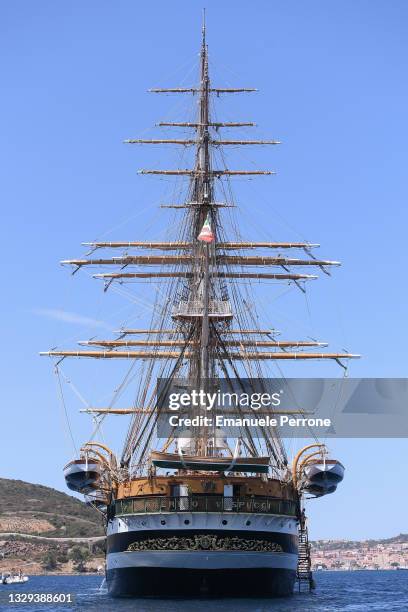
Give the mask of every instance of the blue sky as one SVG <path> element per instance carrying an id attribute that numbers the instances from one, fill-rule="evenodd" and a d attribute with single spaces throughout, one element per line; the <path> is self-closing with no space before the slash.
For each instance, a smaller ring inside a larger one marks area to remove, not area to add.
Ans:
<path id="1" fill-rule="evenodd" d="M 84 254 L 80 242 L 98 238 L 132 240 L 161 238 L 175 220 L 172 213 L 160 210 L 157 205 L 174 197 L 171 181 L 137 176 L 138 167 L 173 168 L 181 162 L 173 150 L 123 146 L 124 138 L 160 134 L 153 124 L 161 119 L 179 120 L 191 111 L 191 100 L 145 93 L 149 87 L 195 83 L 202 2 L 67 2 L 4 0 L 0 8 L 2 72 L 0 174 L 3 261 L 1 315 L 3 323 L 1 360 L 3 417 L 1 431 L 2 475 L 65 489 L 61 469 L 72 453 L 57 396 L 51 363 L 37 354 L 54 346 L 75 346 L 75 340 L 108 334 L 125 320 L 140 326 L 145 323 L 155 288 L 144 284 L 131 287 L 131 299 L 113 291 L 104 294 L 98 282 L 81 273 L 73 277 L 58 264 L 59 260 Z M 281 295 L 285 287 L 259 288 L 263 322 L 279 327 L 287 338 L 313 336 L 364 355 L 349 371 L 352 376 L 406 377 L 406 315 L 407 141 L 407 2 L 400 1 L 355 0 L 300 2 L 257 1 L 206 2 L 212 82 L 227 86 L 258 86 L 260 93 L 217 100 L 218 118 L 256 121 L 259 127 L 241 135 L 280 138 L 281 147 L 229 153 L 230 168 L 275 168 L 278 176 L 255 181 L 237 180 L 234 185 L 241 231 L 247 238 L 304 239 L 320 243 L 319 256 L 342 260 L 343 267 L 311 284 L 306 301 L 297 289 Z M 338 441 L 330 445 L 347 466 L 346 479 L 335 495 L 309 504 L 312 538 L 355 538 L 390 536 L 407 531 L 406 440 Z M 125 366 L 76 362 L 62 366 L 65 374 L 89 403 L 108 401 L 109 391 L 119 380 Z M 91 424 L 78 412 L 79 398 L 69 391 L 66 399 L 77 444 L 88 437 Z M 340 375 L 332 364 L 309 364 L 286 369 L 286 375 L 323 376 Z M 105 431 L 106 439 L 118 450 L 124 422 L 115 418 Z"/>

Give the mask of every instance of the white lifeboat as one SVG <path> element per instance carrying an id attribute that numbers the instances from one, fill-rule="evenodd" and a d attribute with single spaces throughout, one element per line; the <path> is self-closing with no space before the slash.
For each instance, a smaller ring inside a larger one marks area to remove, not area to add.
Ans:
<path id="1" fill-rule="evenodd" d="M 329 494 L 335 491 L 339 483 L 343 480 L 345 468 L 338 460 L 332 459 L 315 459 L 307 462 L 303 469 L 303 489 L 309 493 L 318 496 Z"/>
<path id="2" fill-rule="evenodd" d="M 101 476 L 101 464 L 99 459 L 83 457 L 82 458 L 73 460 L 66 465 L 63 470 L 66 483 L 69 489 L 77 492 L 86 493 L 91 491 L 98 486 Z"/>

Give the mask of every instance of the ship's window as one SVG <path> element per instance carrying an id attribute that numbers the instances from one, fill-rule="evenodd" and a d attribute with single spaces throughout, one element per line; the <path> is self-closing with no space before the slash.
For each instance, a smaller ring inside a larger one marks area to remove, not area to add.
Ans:
<path id="1" fill-rule="evenodd" d="M 165 520 L 161 520 L 161 525 L 165 525 L 166 523 L 166 521 Z"/>
<path id="2" fill-rule="evenodd" d="M 184 524 L 188 525 L 190 522 L 187 518 L 184 522 Z"/>
<path id="3" fill-rule="evenodd" d="M 251 523 L 250 519 L 249 521 L 248 519 L 245 524 L 247 525 L 245 526 L 249 526 Z"/>
<path id="4" fill-rule="evenodd" d="M 225 525 L 227 525 L 228 521 L 224 519 L 223 521 L 222 519 L 222 524 Z"/>

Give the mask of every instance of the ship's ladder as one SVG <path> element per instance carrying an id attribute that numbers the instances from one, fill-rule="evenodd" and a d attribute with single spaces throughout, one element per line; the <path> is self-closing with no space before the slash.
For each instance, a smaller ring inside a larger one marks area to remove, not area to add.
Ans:
<path id="1" fill-rule="evenodd" d="M 307 587 L 309 591 L 314 590 L 315 585 L 311 568 L 311 549 L 308 537 L 308 530 L 306 524 L 306 519 L 303 514 L 299 523 L 298 534 L 298 555 L 297 576 L 299 592 L 301 591 L 303 586 Z"/>

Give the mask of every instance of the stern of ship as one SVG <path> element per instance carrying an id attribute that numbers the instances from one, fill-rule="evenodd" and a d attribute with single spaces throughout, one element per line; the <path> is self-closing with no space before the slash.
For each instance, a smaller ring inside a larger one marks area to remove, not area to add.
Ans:
<path id="1" fill-rule="evenodd" d="M 262 597 L 285 596 L 292 594 L 296 575 L 298 557 L 297 512 L 297 500 L 283 497 L 281 483 L 277 481 L 262 482 L 259 478 L 227 477 L 208 478 L 198 475 L 182 480 L 176 477 L 158 477 L 154 485 L 146 479 L 132 482 L 127 495 L 116 500 L 109 510 L 107 538 L 107 587 L 113 597 Z M 204 489 L 213 489 L 212 493 L 198 493 Z M 156 489 L 152 495 L 145 492 Z"/>

